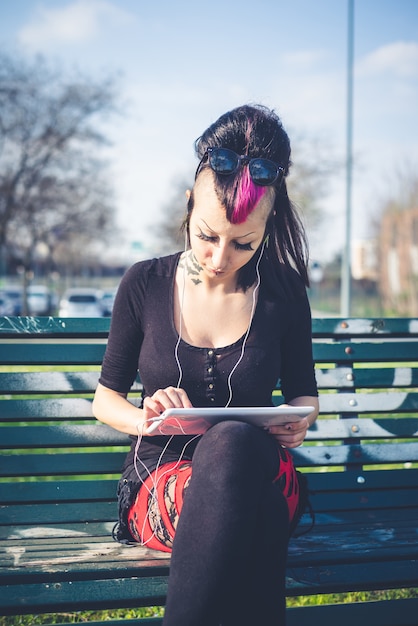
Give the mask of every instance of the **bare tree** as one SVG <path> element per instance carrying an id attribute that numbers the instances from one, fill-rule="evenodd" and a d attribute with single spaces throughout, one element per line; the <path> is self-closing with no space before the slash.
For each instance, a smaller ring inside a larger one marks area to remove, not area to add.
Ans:
<path id="1" fill-rule="evenodd" d="M 378 280 L 380 295 L 383 305 L 387 311 L 401 315 L 414 316 L 418 315 L 418 177 L 416 164 L 404 162 L 397 165 L 390 178 L 390 185 L 386 185 L 377 203 L 377 210 L 372 221 L 372 228 L 377 246 L 377 258 Z"/>
<path id="2" fill-rule="evenodd" d="M 0 53 L 0 249 L 18 254 L 25 265 L 30 266 L 35 248 L 41 242 L 52 252 L 62 241 L 69 241 L 81 233 L 92 239 L 105 237 L 112 224 L 114 210 L 111 191 L 106 176 L 106 161 L 99 156 L 99 148 L 107 143 L 101 127 L 102 121 L 115 110 L 116 95 L 113 78 L 96 83 L 87 77 L 68 77 L 53 69 L 40 57 L 30 62 Z"/>
<path id="3" fill-rule="evenodd" d="M 330 192 L 330 184 L 334 176 L 342 169 L 343 161 L 336 158 L 333 148 L 325 138 L 304 133 L 291 133 L 295 138 L 293 142 L 292 157 L 293 164 L 289 176 L 289 196 L 303 214 L 310 238 L 320 225 L 324 217 L 323 201 Z"/>
<path id="4" fill-rule="evenodd" d="M 194 179 L 194 174 L 192 171 L 189 176 L 185 175 L 177 181 L 173 182 L 172 193 L 167 202 L 162 209 L 163 219 L 155 225 L 154 231 L 158 237 L 159 247 L 162 254 L 169 254 L 181 249 L 184 245 L 184 234 L 182 231 L 182 225 L 186 217 L 187 209 L 186 190 L 192 188 Z"/>

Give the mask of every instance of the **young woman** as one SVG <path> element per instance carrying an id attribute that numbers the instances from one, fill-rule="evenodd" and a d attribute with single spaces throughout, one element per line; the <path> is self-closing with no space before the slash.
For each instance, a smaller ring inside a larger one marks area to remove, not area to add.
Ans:
<path id="1" fill-rule="evenodd" d="M 113 312 L 110 335 L 94 403 L 96 418 L 133 437 L 119 486 L 119 523 L 116 535 L 120 541 L 137 541 L 152 548 L 172 552 L 164 626 L 237 626 L 285 624 L 285 573 L 288 539 L 300 516 L 299 484 L 289 449 L 301 445 L 319 410 L 312 357 L 310 311 L 306 293 L 307 277 L 307 248 L 303 228 L 286 192 L 286 179 L 290 164 L 290 143 L 277 114 L 261 106 L 242 106 L 221 116 L 195 143 L 199 161 L 193 189 L 188 194 L 184 252 L 135 264 L 126 274 L 120 285 Z M 233 420 L 220 422 L 201 436 L 145 434 L 150 421 L 169 407 L 270 407 L 272 392 L 279 379 L 285 402 L 290 406 L 313 405 L 314 411 L 300 421 L 265 429 Z M 144 386 L 143 404 L 139 410 L 126 398 L 138 370 Z"/>

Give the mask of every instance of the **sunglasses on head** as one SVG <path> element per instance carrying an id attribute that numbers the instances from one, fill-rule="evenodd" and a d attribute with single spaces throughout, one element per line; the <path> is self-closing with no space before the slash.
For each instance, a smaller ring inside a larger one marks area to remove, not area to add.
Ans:
<path id="1" fill-rule="evenodd" d="M 270 160 L 262 158 L 251 158 L 247 156 L 238 154 L 231 149 L 219 147 L 211 147 L 206 150 L 205 156 L 207 154 L 208 163 L 213 171 L 217 174 L 222 175 L 228 175 L 233 174 L 238 170 L 240 166 L 248 165 L 250 176 L 252 180 L 256 185 L 263 186 L 269 186 L 276 182 L 278 178 L 283 176 L 284 172 L 284 168 Z"/>

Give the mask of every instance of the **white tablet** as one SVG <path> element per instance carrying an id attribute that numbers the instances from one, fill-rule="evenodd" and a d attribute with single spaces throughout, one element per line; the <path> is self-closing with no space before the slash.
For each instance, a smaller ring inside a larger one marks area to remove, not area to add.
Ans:
<path id="1" fill-rule="evenodd" d="M 165 435 L 182 434 L 188 435 L 203 434 L 216 423 L 227 420 L 244 421 L 263 428 L 297 421 L 313 412 L 314 406 L 271 406 L 267 407 L 208 408 L 168 409 L 159 416 L 150 420 L 150 424 L 144 434 L 156 433 Z"/>

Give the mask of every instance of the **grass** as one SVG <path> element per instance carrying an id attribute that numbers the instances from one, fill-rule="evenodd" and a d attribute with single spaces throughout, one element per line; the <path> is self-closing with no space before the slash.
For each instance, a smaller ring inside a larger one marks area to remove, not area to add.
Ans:
<path id="1" fill-rule="evenodd" d="M 414 598 L 418 597 L 418 588 L 412 588 L 408 589 L 384 590 L 371 591 L 351 592 L 335 594 L 328 594 L 305 596 L 298 596 L 287 599 L 287 607 L 304 606 L 310 606 L 330 604 L 353 603 L 358 602 L 377 601 Z"/>
<path id="2" fill-rule="evenodd" d="M 105 622 L 110 620 L 123 619 L 129 620 L 148 617 L 163 617 L 163 607 L 147 607 L 136 609 L 122 609 L 105 611 L 85 612 L 69 612 L 63 613 L 0 617 L 0 626 L 34 626 L 60 624 L 87 624 L 92 621 L 101 621 Z"/>

